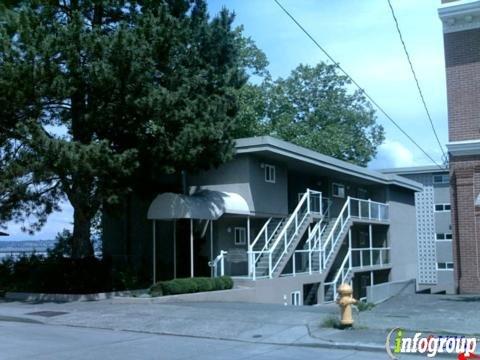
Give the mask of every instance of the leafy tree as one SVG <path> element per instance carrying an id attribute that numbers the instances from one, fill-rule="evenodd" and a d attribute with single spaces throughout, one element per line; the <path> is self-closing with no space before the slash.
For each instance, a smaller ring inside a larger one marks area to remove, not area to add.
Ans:
<path id="1" fill-rule="evenodd" d="M 375 112 L 360 91 L 350 91 L 350 81 L 336 72 L 335 66 L 321 63 L 315 66 L 299 65 L 286 79 L 280 78 L 274 81 L 268 79 L 259 85 L 249 85 L 242 89 L 240 100 L 244 105 L 239 114 L 244 125 L 241 134 L 245 136 L 264 135 L 269 134 L 331 156 L 365 166 L 376 153 L 377 146 L 381 144 L 384 138 L 384 132 L 382 126 L 376 124 Z"/>
<path id="2" fill-rule="evenodd" d="M 249 38 L 243 38 L 241 29 L 232 29 L 233 14 L 224 9 L 217 17 L 209 18 L 205 0 L 9 0 L 0 9 L 0 187 L 0 223 L 10 220 L 32 221 L 24 230 L 33 231 L 40 229 L 49 214 L 58 208 L 61 201 L 68 200 L 74 208 L 74 225 L 72 237 L 72 257 L 92 256 L 91 228 L 92 220 L 99 209 L 118 204 L 138 181 L 148 182 L 161 174 L 173 173 L 179 169 L 190 171 L 217 165 L 231 157 L 238 105 L 238 92 L 248 79 L 248 74 L 260 72 L 267 62 Z"/>

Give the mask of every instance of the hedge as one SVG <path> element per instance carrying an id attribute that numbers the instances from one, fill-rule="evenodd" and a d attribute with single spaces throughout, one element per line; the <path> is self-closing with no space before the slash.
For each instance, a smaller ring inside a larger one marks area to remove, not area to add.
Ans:
<path id="1" fill-rule="evenodd" d="M 227 276 L 222 277 L 212 278 L 201 277 L 191 278 L 181 278 L 157 283 L 150 288 L 150 295 L 155 296 L 170 295 L 191 293 L 211 291 L 224 290 L 233 288 L 233 280 Z"/>
<path id="2" fill-rule="evenodd" d="M 145 280 L 141 272 L 137 273 L 130 269 L 114 269 L 110 259 L 98 259 L 93 257 L 81 259 L 74 259 L 53 255 L 45 256 L 33 254 L 16 258 L 8 257 L 0 260 L 0 296 L 6 291 L 23 292 L 56 293 L 83 294 L 117 291 L 128 289 L 148 288 L 148 276 Z"/>

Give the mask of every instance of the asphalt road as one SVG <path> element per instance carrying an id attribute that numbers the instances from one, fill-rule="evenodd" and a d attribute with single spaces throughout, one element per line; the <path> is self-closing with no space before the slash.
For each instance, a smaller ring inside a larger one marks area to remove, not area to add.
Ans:
<path id="1" fill-rule="evenodd" d="M 14 322 L 16 321 L 0 321 L 0 359 L 4 360 L 15 359 L 50 359 L 80 359 L 84 360 L 91 359 L 129 359 L 159 359 L 163 360 L 176 359 L 206 359 L 210 360 L 221 359 L 237 360 L 242 359 L 258 359 L 262 360 L 273 359 L 279 360 L 288 359 L 316 360 L 323 359 L 360 359 L 371 360 L 388 358 L 385 353 L 335 349 L 261 344 L 259 343 L 205 339 L 185 336 L 168 336 L 164 335 L 64 326 Z"/>

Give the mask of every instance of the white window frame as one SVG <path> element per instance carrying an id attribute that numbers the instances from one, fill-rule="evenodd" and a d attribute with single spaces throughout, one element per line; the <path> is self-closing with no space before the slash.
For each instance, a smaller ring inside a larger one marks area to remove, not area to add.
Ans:
<path id="1" fill-rule="evenodd" d="M 332 183 L 332 197 L 343 198 L 345 198 L 346 194 L 346 187 L 344 184 L 338 183 Z M 335 187 L 336 187 L 339 189 L 343 189 L 343 193 L 342 194 L 339 190 L 339 194 L 336 194 L 335 191 Z"/>
<path id="2" fill-rule="evenodd" d="M 438 175 L 433 175 L 432 178 L 433 184 L 449 184 L 449 175 L 441 174 L 436 174 Z M 441 181 L 435 181 L 436 176 L 437 177 L 441 177 Z"/>
<path id="3" fill-rule="evenodd" d="M 454 263 L 452 262 L 437 262 L 437 271 L 453 271 L 454 269 Z M 446 267 L 441 267 L 438 265 L 442 264 Z"/>
<path id="4" fill-rule="evenodd" d="M 276 183 L 276 169 L 275 165 L 268 164 L 264 164 L 264 176 L 265 182 L 270 183 Z"/>
<path id="5" fill-rule="evenodd" d="M 246 228 L 244 227 L 235 227 L 234 230 L 234 244 L 237 245 L 246 245 Z M 237 236 L 237 230 L 239 234 L 244 234 L 238 238 Z"/>
<path id="6" fill-rule="evenodd" d="M 434 204 L 434 212 L 450 212 L 451 210 L 451 204 L 449 203 L 437 203 L 439 204 Z M 442 210 L 437 210 L 437 206 L 442 206 Z M 446 209 L 447 205 L 450 208 Z"/>
<path id="7" fill-rule="evenodd" d="M 300 306 L 302 305 L 301 292 L 299 291 L 292 291 L 290 295 L 291 305 L 296 306 Z"/>

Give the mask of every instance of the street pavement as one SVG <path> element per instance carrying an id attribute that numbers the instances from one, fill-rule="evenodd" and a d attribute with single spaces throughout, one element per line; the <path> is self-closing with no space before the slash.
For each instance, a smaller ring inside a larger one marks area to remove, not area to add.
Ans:
<path id="1" fill-rule="evenodd" d="M 120 356 L 130 354 L 125 358 L 170 358 L 144 352 L 152 346 L 153 351 L 170 348 L 168 355 L 175 359 L 182 356 L 183 349 L 174 350 L 183 340 L 188 346 L 185 349 L 199 348 L 198 355 L 208 357 L 208 351 L 218 354 L 221 359 L 227 350 L 241 345 L 241 349 L 259 351 L 258 356 L 279 356 L 273 358 L 280 358 L 291 351 L 306 352 L 305 357 L 316 354 L 314 350 L 325 351 L 317 354 L 327 354 L 340 350 L 347 353 L 338 353 L 338 357 L 363 356 L 366 351 L 387 358 L 384 350 L 386 335 L 393 328 L 400 327 L 406 330 L 439 335 L 479 335 L 478 324 L 480 323 L 480 298 L 475 296 L 401 295 L 376 306 L 371 311 L 354 312 L 355 328 L 351 330 L 338 330 L 326 325 L 333 318 L 338 318 L 338 307 L 334 304 L 309 307 L 282 306 L 283 305 L 247 304 L 247 303 L 172 302 L 172 303 L 156 303 L 154 300 L 140 298 L 113 298 L 99 301 L 67 302 L 68 303 L 40 302 L 41 303 L 0 301 L 0 333 L 2 339 L 2 352 L 8 347 L 10 354 L 48 348 L 62 351 L 87 353 L 84 358 L 97 358 L 93 354 L 97 348 L 107 352 L 116 343 L 119 350 L 125 347 L 124 352 L 115 350 L 111 352 Z M 21 329 L 49 329 L 44 331 L 37 330 L 38 338 Z M 13 328 L 18 340 L 8 340 L 13 335 L 2 329 Z M 141 357 L 130 353 L 133 348 L 141 348 Z M 164 346 L 156 347 L 156 341 Z M 355 354 L 361 349 L 363 355 Z M 85 346 L 91 341 L 92 347 Z"/>
<path id="2" fill-rule="evenodd" d="M 292 359 L 315 360 L 327 359 L 332 360 L 348 359 L 369 360 L 386 359 L 386 354 L 377 352 L 279 345 L 208 339 L 180 336 L 162 335 L 64 326 L 0 321 L 0 335 L 1 343 L 0 360 L 22 360 L 26 359 L 45 360 L 77 359 L 82 360 L 96 359 L 109 360 L 124 360 L 146 359 L 177 360 L 183 359 L 208 360 L 224 359 L 233 360 L 249 359 L 270 360 L 288 360 Z"/>

